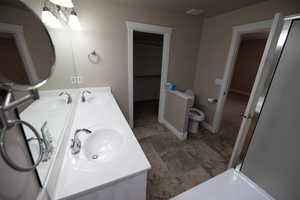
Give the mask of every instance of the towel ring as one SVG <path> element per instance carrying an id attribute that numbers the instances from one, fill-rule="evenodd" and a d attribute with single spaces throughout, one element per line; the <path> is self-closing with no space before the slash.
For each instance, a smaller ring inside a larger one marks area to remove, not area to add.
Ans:
<path id="1" fill-rule="evenodd" d="M 6 126 L 2 128 L 0 139 L 0 152 L 5 162 L 12 168 L 18 171 L 25 172 L 34 170 L 41 162 L 44 154 L 43 142 L 39 134 L 35 128 L 30 124 L 27 122 L 20 120 L 9 120 L 8 123 L 9 126 Z M 17 125 L 24 125 L 28 127 L 33 132 L 35 137 L 36 137 L 39 144 L 39 155 L 37 160 L 35 164 L 30 167 L 26 168 L 22 167 L 18 165 L 10 159 L 8 154 L 6 150 L 5 144 L 5 140 L 6 136 L 8 130 Z"/>
<path id="2" fill-rule="evenodd" d="M 100 58 L 98 54 L 97 54 L 95 50 L 94 51 L 88 54 L 88 58 L 91 63 L 94 64 L 98 64 L 100 60 Z"/>

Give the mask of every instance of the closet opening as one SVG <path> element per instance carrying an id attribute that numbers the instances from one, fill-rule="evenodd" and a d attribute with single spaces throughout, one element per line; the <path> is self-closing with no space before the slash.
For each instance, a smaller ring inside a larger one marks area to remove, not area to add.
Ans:
<path id="1" fill-rule="evenodd" d="M 163 50 L 163 34 L 146 33 L 146 32 L 133 31 L 133 89 L 134 125 L 135 127 L 149 124 L 153 124 L 158 123 L 158 118 L 159 104 L 161 84 L 162 60 Z"/>

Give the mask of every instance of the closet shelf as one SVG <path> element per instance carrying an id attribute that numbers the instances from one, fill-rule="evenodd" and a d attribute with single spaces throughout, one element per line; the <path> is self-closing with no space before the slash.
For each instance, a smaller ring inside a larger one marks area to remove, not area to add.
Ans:
<path id="1" fill-rule="evenodd" d="M 133 77 L 138 78 L 159 78 L 162 76 L 160 75 L 136 75 Z"/>
<path id="2" fill-rule="evenodd" d="M 140 42 L 134 41 L 134 44 L 138 45 L 142 45 L 151 46 L 163 47 L 163 44 L 162 43 L 158 43 L 152 42 L 153 43 L 149 42 Z"/>

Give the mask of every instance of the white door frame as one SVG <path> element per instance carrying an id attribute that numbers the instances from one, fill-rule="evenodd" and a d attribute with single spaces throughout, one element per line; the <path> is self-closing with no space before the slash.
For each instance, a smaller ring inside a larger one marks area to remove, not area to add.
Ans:
<path id="1" fill-rule="evenodd" d="M 252 118 L 255 112 L 257 105 L 258 100 L 262 93 L 269 75 L 272 73 L 272 60 L 274 57 L 274 53 L 277 47 L 277 43 L 281 47 L 280 41 L 281 33 L 284 21 L 283 17 L 280 13 L 276 13 L 272 22 L 272 23 L 269 35 L 260 63 L 256 78 L 254 83 L 252 89 L 249 99 L 242 122 L 239 131 L 233 150 L 228 166 L 229 169 L 235 166 L 240 162 L 239 158 L 244 146 L 245 141 L 252 122 Z M 288 33 L 287 32 L 283 33 L 283 36 Z"/>
<path id="2" fill-rule="evenodd" d="M 128 34 L 128 93 L 129 115 L 129 123 L 132 129 L 134 125 L 133 110 L 133 31 L 139 31 L 148 33 L 163 34 L 163 50 L 162 61 L 161 82 L 160 87 L 159 108 L 158 121 L 162 123 L 163 119 L 165 104 L 165 96 L 166 96 L 164 87 L 167 80 L 169 60 L 170 42 L 171 38 L 172 28 L 155 25 L 146 24 L 134 22 L 126 21 L 127 28 Z"/>
<path id="3" fill-rule="evenodd" d="M 25 70 L 30 82 L 35 85 L 38 81 L 39 80 L 36 72 L 32 58 L 30 54 L 30 52 L 25 39 L 24 34 L 23 27 L 19 25 L 9 24 L 4 23 L 0 23 L 0 33 L 9 33 L 13 35 L 22 60 L 23 61 Z"/>
<path id="4" fill-rule="evenodd" d="M 213 128 L 213 132 L 215 133 L 219 131 L 222 119 L 223 112 L 226 99 L 230 88 L 230 84 L 232 79 L 233 74 L 238 51 L 241 41 L 242 34 L 255 33 L 270 31 L 272 24 L 273 20 L 267 20 L 265 21 L 264 21 L 253 23 L 237 26 L 232 27 L 232 31 L 233 31 L 229 52 L 227 59 L 224 73 L 222 81 L 221 89 L 219 94 L 216 108 L 216 112 L 215 112 L 212 126 Z"/>

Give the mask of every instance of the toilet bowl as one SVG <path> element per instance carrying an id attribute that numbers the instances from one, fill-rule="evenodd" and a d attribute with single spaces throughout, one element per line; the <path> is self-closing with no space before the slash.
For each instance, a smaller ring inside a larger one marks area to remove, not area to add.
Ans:
<path id="1" fill-rule="evenodd" d="M 194 108 L 194 107 L 190 109 L 189 115 L 190 119 L 192 119 L 200 122 L 204 120 L 205 118 L 205 117 L 204 113 L 200 110 L 196 108 Z"/>
<path id="2" fill-rule="evenodd" d="M 192 107 L 191 107 L 189 111 L 189 121 L 188 128 L 189 132 L 193 133 L 197 133 L 199 129 L 199 126 L 200 122 L 204 121 L 205 117 L 205 114 L 200 110 L 194 107 Z M 186 93 L 189 96 L 192 101 L 192 106 L 194 105 L 194 102 L 195 98 L 194 94 L 192 90 L 186 90 L 185 94 Z"/>
<path id="3" fill-rule="evenodd" d="M 200 110 L 196 108 L 191 108 L 189 114 L 189 132 L 193 133 L 197 133 L 199 129 L 199 126 L 200 122 L 204 121 L 205 117 L 204 113 Z"/>

